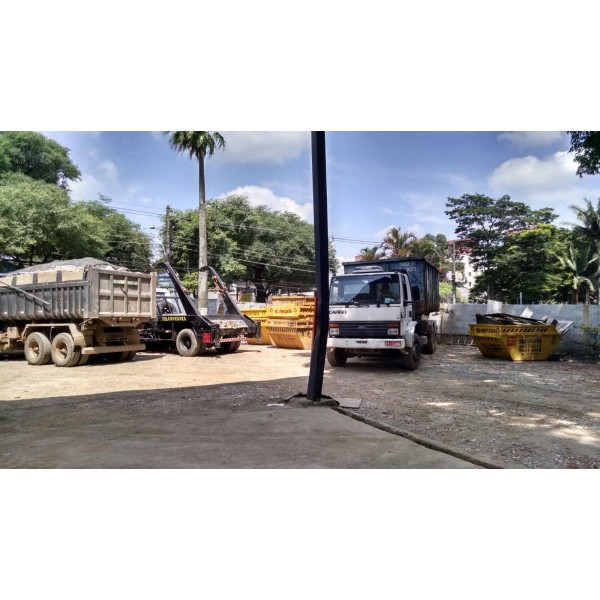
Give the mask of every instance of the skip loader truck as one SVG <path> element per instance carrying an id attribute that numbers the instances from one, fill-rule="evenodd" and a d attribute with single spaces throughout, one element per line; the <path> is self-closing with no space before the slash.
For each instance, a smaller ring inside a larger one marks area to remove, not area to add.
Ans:
<path id="1" fill-rule="evenodd" d="M 155 319 L 139 325 L 141 339 L 149 349 L 160 348 L 176 349 L 180 356 L 195 357 L 212 348 L 219 354 L 229 354 L 237 351 L 245 337 L 257 338 L 260 342 L 260 324 L 242 313 L 227 291 L 226 286 L 212 266 L 205 266 L 200 270 L 208 272 L 222 302 L 222 308 L 206 315 L 202 315 L 196 304 L 181 282 L 175 270 L 167 263 L 159 263 L 156 268 L 164 272 L 158 274 L 156 296 L 157 309 Z"/>
<path id="2" fill-rule="evenodd" d="M 408 370 L 415 370 L 419 367 L 422 353 L 433 354 L 436 349 L 437 326 L 435 321 L 428 318 L 430 314 L 439 310 L 439 272 L 435 266 L 422 257 L 404 257 L 398 258 L 343 263 L 344 274 L 332 277 L 330 288 L 329 329 L 326 354 L 329 364 L 334 367 L 344 366 L 350 357 L 375 357 L 399 360 L 401 366 Z"/>

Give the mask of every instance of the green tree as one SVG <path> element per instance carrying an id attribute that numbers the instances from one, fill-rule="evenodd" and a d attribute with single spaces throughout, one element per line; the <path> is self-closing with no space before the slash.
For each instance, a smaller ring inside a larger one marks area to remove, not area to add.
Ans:
<path id="1" fill-rule="evenodd" d="M 600 132 L 596 131 L 570 131 L 571 141 L 570 151 L 575 155 L 574 161 L 579 164 L 576 172 L 579 177 L 583 177 L 583 175 L 596 175 L 600 173 Z"/>
<path id="2" fill-rule="evenodd" d="M 371 247 L 366 247 L 361 249 L 359 254 L 360 260 L 365 261 L 372 261 L 377 260 L 382 257 L 381 246 L 375 246 Z"/>
<path id="3" fill-rule="evenodd" d="M 208 264 L 207 230 L 206 223 L 205 169 L 204 161 L 206 157 L 212 156 L 217 149 L 225 149 L 225 140 L 221 134 L 217 132 L 191 131 L 174 131 L 166 133 L 171 148 L 178 152 L 188 154 L 190 158 L 198 160 L 199 170 L 199 208 L 198 212 L 199 230 L 199 268 Z M 207 273 L 199 271 L 198 290 L 198 303 L 200 308 L 205 309 L 208 305 Z"/>
<path id="4" fill-rule="evenodd" d="M 28 176 L 33 179 L 55 184 L 64 189 L 68 189 L 68 182 L 80 179 L 81 175 L 79 170 L 69 157 L 69 150 L 56 142 L 36 132 L 0 132 L 0 175 L 17 172 Z"/>
<path id="5" fill-rule="evenodd" d="M 97 227 L 105 242 L 106 248 L 100 258 L 117 265 L 125 266 L 136 271 L 147 272 L 151 269 L 152 243 L 151 237 L 143 232 L 140 225 L 133 222 L 113 208 L 109 206 L 111 199 L 105 195 L 99 194 L 99 200 L 86 201 L 72 205 L 72 209 L 97 220 Z M 78 218 L 83 221 L 83 216 Z"/>
<path id="6" fill-rule="evenodd" d="M 525 303 L 554 302 L 565 278 L 558 256 L 565 251 L 569 234 L 568 230 L 561 230 L 551 225 L 545 224 L 529 230 L 525 230 L 508 235 L 505 244 L 496 256 L 494 264 L 479 277 L 472 291 L 474 296 L 487 290 L 493 283 L 494 299 L 515 304 L 522 298 Z"/>
<path id="7" fill-rule="evenodd" d="M 584 199 L 585 205 L 583 208 L 575 205 L 568 206 L 576 213 L 576 217 L 580 224 L 572 224 L 574 234 L 579 237 L 584 241 L 591 243 L 596 246 L 600 246 L 600 198 L 595 209 L 590 200 Z"/>
<path id="8" fill-rule="evenodd" d="M 413 242 L 417 241 L 417 237 L 411 232 L 402 232 L 400 227 L 391 227 L 386 234 L 381 246 L 382 249 L 387 257 L 400 257 L 409 256 L 412 254 L 411 250 Z"/>
<path id="9" fill-rule="evenodd" d="M 570 244 L 567 256 L 558 256 L 559 260 L 568 273 L 571 285 L 572 303 L 577 304 L 579 301 L 579 294 L 583 289 L 585 296 L 585 304 L 589 304 L 590 300 L 590 293 L 594 292 L 597 283 L 600 275 L 600 255 L 589 245 L 582 248 L 577 248 L 572 244 Z"/>
<path id="10" fill-rule="evenodd" d="M 449 252 L 448 243 L 446 236 L 442 234 L 432 235 L 434 234 L 426 234 L 412 243 L 410 251 L 413 256 L 421 256 L 425 258 L 437 267 L 443 276 L 451 267 L 451 257 Z"/>
<path id="11" fill-rule="evenodd" d="M 471 261 L 476 268 L 490 271 L 486 279 L 488 286 L 487 293 L 490 298 L 494 292 L 494 266 L 498 256 L 513 233 L 536 227 L 542 224 L 548 224 L 556 219 L 556 214 L 549 208 L 533 210 L 524 203 L 512 201 L 508 194 L 496 199 L 480 194 L 465 194 L 459 198 L 448 198 L 446 214 L 457 223 L 455 231 L 465 246 L 470 252 Z"/>
<path id="12" fill-rule="evenodd" d="M 0 179 L 0 252 L 15 261 L 20 267 L 37 263 L 43 263 L 54 259 L 87 256 L 101 257 L 108 247 L 102 235 L 99 221 L 78 208 L 71 205 L 67 191 L 53 184 L 33 179 L 20 173 L 14 173 Z"/>
<path id="13" fill-rule="evenodd" d="M 315 287 L 315 276 L 314 227 L 293 213 L 272 211 L 263 206 L 252 207 L 245 196 L 230 196 L 226 198 L 207 201 L 207 228 L 209 247 L 209 262 L 227 283 L 238 281 L 249 281 L 257 287 L 258 301 L 265 301 L 270 294 L 279 289 L 290 292 L 309 291 Z M 172 233 L 172 262 L 174 266 L 188 272 L 195 271 L 198 248 L 197 241 L 198 229 L 193 225 L 197 220 L 197 211 L 172 211 L 170 220 Z M 330 243 L 329 269 L 334 273 L 338 267 L 334 249 Z M 191 275 L 183 275 L 184 284 L 191 290 L 196 290 L 197 283 L 191 281 Z"/>

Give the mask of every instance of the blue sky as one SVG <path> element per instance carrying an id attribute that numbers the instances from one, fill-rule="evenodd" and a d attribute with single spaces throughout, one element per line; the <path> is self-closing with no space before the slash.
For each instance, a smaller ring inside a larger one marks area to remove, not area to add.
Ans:
<path id="1" fill-rule="evenodd" d="M 559 132 L 326 132 L 329 231 L 341 260 L 351 260 L 362 248 L 380 242 L 390 225 L 419 235 L 442 233 L 452 239 L 455 224 L 444 214 L 446 199 L 468 193 L 484 193 L 496 198 L 506 194 L 535 208 L 552 207 L 559 216 L 557 224 L 575 220 L 569 204 L 582 204 L 585 197 L 595 202 L 600 195 L 600 177 L 577 177 L 569 146 L 569 135 Z M 198 202 L 196 162 L 172 150 L 161 132 L 47 132 L 43 133 L 70 149 L 70 156 L 82 172 L 82 180 L 71 185 L 73 200 L 96 198 L 99 193 L 112 197 L 113 206 L 150 232 L 152 226 L 158 227 L 167 205 L 177 209 L 195 208 Z M 254 205 L 263 204 L 274 210 L 289 210 L 313 222 L 310 133 L 306 132 L 222 132 L 228 146 L 206 162 L 207 198 L 218 198 L 234 193 L 245 194 Z"/>

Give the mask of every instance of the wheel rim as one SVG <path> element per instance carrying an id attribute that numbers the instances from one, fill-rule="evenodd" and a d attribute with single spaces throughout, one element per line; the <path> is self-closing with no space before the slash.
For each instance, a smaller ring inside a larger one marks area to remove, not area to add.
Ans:
<path id="1" fill-rule="evenodd" d="M 40 357 L 42 351 L 39 342 L 35 341 L 33 341 L 32 343 L 31 341 L 29 348 L 32 355 L 37 359 Z"/>
<path id="2" fill-rule="evenodd" d="M 65 359 L 68 355 L 68 348 L 66 343 L 61 341 L 57 342 L 54 347 L 56 352 L 59 356 L 61 359 Z"/>

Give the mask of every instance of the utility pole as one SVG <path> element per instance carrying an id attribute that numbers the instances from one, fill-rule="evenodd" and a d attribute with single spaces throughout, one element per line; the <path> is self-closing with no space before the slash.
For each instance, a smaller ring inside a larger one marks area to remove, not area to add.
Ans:
<path id="1" fill-rule="evenodd" d="M 456 280 L 455 259 L 455 243 L 456 242 L 452 241 L 452 304 L 456 304 Z"/>
<path id="2" fill-rule="evenodd" d="M 317 292 L 317 311 L 316 324 L 310 363 L 307 399 L 314 401 L 321 401 L 328 329 L 329 309 L 328 222 L 327 201 L 325 137 L 325 132 L 311 132 L 314 217 L 315 257 Z"/>
<path id="3" fill-rule="evenodd" d="M 165 239 L 164 243 L 165 247 L 165 256 L 166 262 L 170 262 L 171 246 L 170 218 L 170 206 L 166 205 L 165 224 Z"/>

